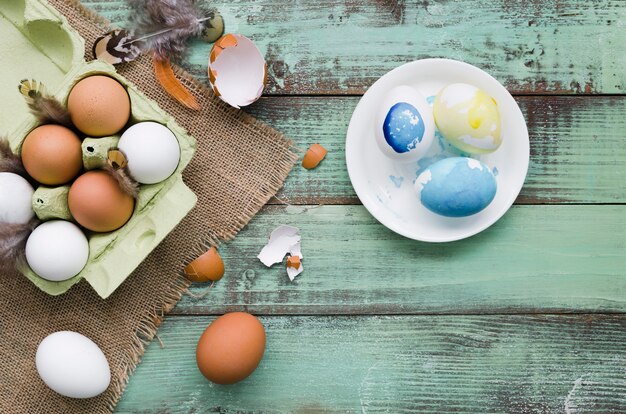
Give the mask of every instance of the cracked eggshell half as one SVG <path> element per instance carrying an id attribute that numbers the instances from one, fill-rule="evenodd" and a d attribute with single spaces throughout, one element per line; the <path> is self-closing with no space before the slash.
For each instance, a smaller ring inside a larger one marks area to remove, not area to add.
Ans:
<path id="1" fill-rule="evenodd" d="M 400 162 L 415 162 L 427 153 L 434 140 L 435 125 L 432 111 L 425 98 L 413 87 L 402 85 L 389 90 L 382 101 L 375 118 L 375 137 L 380 150 L 390 159 Z"/>
<path id="2" fill-rule="evenodd" d="M 226 34 L 217 41 L 210 52 L 208 70 L 209 82 L 215 93 L 219 98 L 233 107 L 238 108 L 249 105 L 259 99 L 267 82 L 267 66 L 263 56 L 255 44 L 245 36 L 237 34 Z"/>

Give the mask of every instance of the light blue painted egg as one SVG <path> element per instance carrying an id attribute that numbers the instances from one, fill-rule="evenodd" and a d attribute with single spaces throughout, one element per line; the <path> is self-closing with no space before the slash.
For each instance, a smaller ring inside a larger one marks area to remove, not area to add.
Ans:
<path id="1" fill-rule="evenodd" d="M 420 174 L 415 183 L 415 188 L 422 203 L 427 209 L 437 214 L 448 217 L 465 217 L 478 213 L 488 206 L 495 197 L 497 188 L 496 180 L 491 169 L 478 160 L 462 157 L 454 157 L 441 160 L 432 165 Z"/>

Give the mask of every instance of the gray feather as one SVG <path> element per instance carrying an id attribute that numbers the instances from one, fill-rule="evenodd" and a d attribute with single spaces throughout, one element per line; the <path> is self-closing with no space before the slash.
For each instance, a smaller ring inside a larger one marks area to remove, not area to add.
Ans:
<path id="1" fill-rule="evenodd" d="M 32 219 L 29 223 L 23 224 L 0 223 L 0 273 L 4 274 L 10 271 L 15 270 L 22 266 L 26 263 L 25 256 L 25 248 L 27 240 L 32 231 L 40 222 L 36 219 Z"/>
<path id="2" fill-rule="evenodd" d="M 139 195 L 139 185 L 136 181 L 131 178 L 129 171 L 127 167 L 117 169 L 113 167 L 106 162 L 103 169 L 116 180 L 121 190 L 135 199 L 137 199 Z"/>
<path id="3" fill-rule="evenodd" d="M 206 17 L 206 13 L 195 6 L 195 0 L 128 0 L 132 10 L 131 21 L 133 28 L 133 33 L 136 38 L 151 35 L 145 41 L 147 49 L 151 49 L 160 59 L 179 60 L 185 54 L 187 40 L 192 37 L 199 36 L 205 26 L 200 20 Z M 153 34 L 164 30 L 164 32 L 157 35 Z"/>
<path id="4" fill-rule="evenodd" d="M 21 159 L 18 155 L 14 154 L 7 139 L 5 138 L 0 138 L 0 172 L 8 172 L 20 175 L 26 178 L 28 176 L 22 164 Z"/>

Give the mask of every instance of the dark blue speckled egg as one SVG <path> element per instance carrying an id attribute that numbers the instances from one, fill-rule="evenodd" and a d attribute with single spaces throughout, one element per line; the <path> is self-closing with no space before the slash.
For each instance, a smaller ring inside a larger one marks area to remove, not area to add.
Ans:
<path id="1" fill-rule="evenodd" d="M 403 85 L 391 89 L 385 96 L 379 108 L 375 123 L 376 140 L 379 147 L 384 154 L 395 161 L 410 162 L 418 160 L 428 151 L 434 140 L 435 125 L 432 111 L 425 98 L 416 90 L 412 87 Z"/>

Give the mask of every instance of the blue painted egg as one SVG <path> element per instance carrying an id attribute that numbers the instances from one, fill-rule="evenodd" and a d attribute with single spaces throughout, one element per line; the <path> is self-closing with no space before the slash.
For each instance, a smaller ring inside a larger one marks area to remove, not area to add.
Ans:
<path id="1" fill-rule="evenodd" d="M 379 108 L 375 122 L 376 134 L 376 140 L 381 151 L 393 160 L 406 162 L 415 161 L 426 153 L 434 140 L 435 125 L 432 110 L 423 96 L 412 87 L 403 85 L 393 88 L 388 92 Z"/>
<path id="2" fill-rule="evenodd" d="M 432 165 L 420 174 L 415 183 L 415 189 L 423 205 L 429 210 L 437 214 L 448 217 L 465 217 L 478 213 L 487 207 L 495 197 L 497 188 L 496 180 L 490 168 L 478 160 L 462 157 L 454 157 L 441 160 Z"/>

